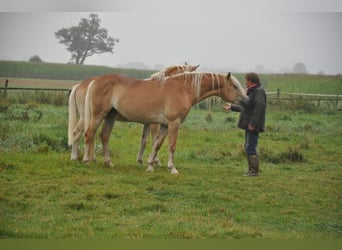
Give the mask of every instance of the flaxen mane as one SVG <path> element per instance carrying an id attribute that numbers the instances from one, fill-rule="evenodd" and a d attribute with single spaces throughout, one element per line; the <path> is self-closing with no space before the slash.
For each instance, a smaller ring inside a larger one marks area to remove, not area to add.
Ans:
<path id="1" fill-rule="evenodd" d="M 164 80 L 161 82 L 165 82 L 169 79 L 176 78 L 183 78 L 185 83 L 186 82 L 190 79 L 192 79 L 191 83 L 194 89 L 196 99 L 200 96 L 201 86 L 201 84 L 202 80 L 205 75 L 210 74 L 211 76 L 212 85 L 212 89 L 215 89 L 215 82 L 219 83 L 218 84 L 217 87 L 222 84 L 223 86 L 223 83 L 226 89 L 226 87 L 227 81 L 225 76 L 221 74 L 214 73 L 196 72 L 185 72 L 172 76 L 161 79 Z M 234 76 L 233 82 L 237 81 L 235 77 Z"/>
<path id="2" fill-rule="evenodd" d="M 192 66 L 187 64 L 185 65 L 180 66 L 176 65 L 172 65 L 167 67 L 162 70 L 151 75 L 150 80 L 161 80 L 165 78 L 166 77 L 171 76 L 170 72 L 172 72 L 172 69 L 175 68 L 177 72 L 181 72 L 192 71 Z"/>

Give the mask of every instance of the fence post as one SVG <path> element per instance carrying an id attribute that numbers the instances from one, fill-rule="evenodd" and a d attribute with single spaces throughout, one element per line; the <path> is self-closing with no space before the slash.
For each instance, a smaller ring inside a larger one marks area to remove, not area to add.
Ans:
<path id="1" fill-rule="evenodd" d="M 7 92 L 8 84 L 9 80 L 7 79 L 6 78 L 4 92 L 3 97 L 6 98 L 7 96 Z"/>
<path id="2" fill-rule="evenodd" d="M 338 108 L 339 95 L 337 95 L 336 98 L 336 108 Z"/>
<path id="3" fill-rule="evenodd" d="M 280 90 L 281 89 L 277 88 L 277 101 L 280 106 L 281 101 L 280 100 Z"/>

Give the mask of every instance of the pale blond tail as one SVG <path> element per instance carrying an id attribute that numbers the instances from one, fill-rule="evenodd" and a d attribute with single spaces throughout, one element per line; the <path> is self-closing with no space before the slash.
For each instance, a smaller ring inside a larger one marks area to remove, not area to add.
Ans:
<path id="1" fill-rule="evenodd" d="M 94 79 L 93 81 L 91 81 L 88 87 L 86 94 L 84 109 L 84 130 L 85 132 L 88 128 L 90 122 L 91 116 L 91 100 L 92 102 L 91 95 L 91 90 L 92 86 L 95 81 Z"/>
<path id="2" fill-rule="evenodd" d="M 76 84 L 72 89 L 69 98 L 69 108 L 68 106 L 69 114 L 68 133 L 68 145 L 70 146 L 72 145 L 74 141 L 73 132 L 77 124 L 77 114 L 76 95 L 76 91 L 80 84 Z"/>

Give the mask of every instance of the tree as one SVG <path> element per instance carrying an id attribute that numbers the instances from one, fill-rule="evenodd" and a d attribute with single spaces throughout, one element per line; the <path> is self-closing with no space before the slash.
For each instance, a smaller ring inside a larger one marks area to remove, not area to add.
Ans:
<path id="1" fill-rule="evenodd" d="M 31 62 L 36 62 L 43 63 L 44 61 L 37 55 L 33 55 L 35 56 L 31 56 L 28 61 Z"/>
<path id="2" fill-rule="evenodd" d="M 305 74 L 307 73 L 307 69 L 304 63 L 300 62 L 298 62 L 294 65 L 293 72 L 293 73 L 298 74 Z"/>
<path id="3" fill-rule="evenodd" d="M 90 14 L 88 19 L 82 18 L 78 25 L 79 26 L 73 26 L 69 28 L 63 28 L 55 32 L 56 37 L 59 41 L 59 43 L 64 44 L 69 52 L 71 52 L 71 61 L 73 61 L 77 64 L 83 64 L 86 58 L 95 54 L 99 54 L 108 52 L 113 53 L 113 48 L 115 44 L 119 42 L 119 39 L 114 39 L 113 37 L 109 36 L 107 30 L 100 27 L 100 20 L 97 14 Z"/>

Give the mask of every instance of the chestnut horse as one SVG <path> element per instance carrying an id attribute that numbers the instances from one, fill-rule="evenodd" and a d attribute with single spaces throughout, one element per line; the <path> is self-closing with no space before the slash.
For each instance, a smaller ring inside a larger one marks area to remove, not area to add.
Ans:
<path id="1" fill-rule="evenodd" d="M 178 173 L 174 163 L 174 155 L 176 148 L 177 137 L 180 124 L 184 121 L 193 105 L 211 96 L 218 96 L 227 102 L 240 104 L 248 101 L 248 97 L 236 78 L 229 73 L 227 75 L 208 73 L 199 73 L 191 72 L 168 77 L 161 80 L 147 80 L 143 81 L 123 75 L 115 74 L 110 74 L 100 77 L 90 84 L 86 95 L 85 112 L 85 149 L 83 161 L 95 160 L 94 137 L 96 130 L 103 119 L 105 120 L 104 127 L 101 134 L 102 143 L 103 147 L 104 159 L 107 164 L 112 165 L 109 152 L 108 145 L 109 137 L 113 128 L 113 124 L 118 115 L 127 121 L 145 124 L 161 124 L 157 139 L 154 144 L 152 152 L 149 157 L 147 171 L 153 171 L 153 164 L 156 156 L 167 134 L 169 139 L 169 148 L 168 167 L 174 175 Z"/>
<path id="2" fill-rule="evenodd" d="M 71 152 L 71 160 L 78 160 L 78 148 L 79 142 L 83 134 L 84 130 L 84 108 L 85 98 L 86 92 L 90 83 L 99 77 L 90 77 L 77 84 L 73 87 L 69 97 L 69 114 L 68 137 L 68 145 L 72 147 Z M 193 66 L 186 63 L 183 65 L 175 65 L 169 66 L 162 70 L 151 75 L 151 77 L 147 80 L 160 80 L 166 77 L 180 73 L 187 72 L 195 71 L 200 65 Z M 144 150 L 146 146 L 147 138 L 150 131 L 153 142 L 157 134 L 159 126 L 154 124 L 150 126 L 144 126 L 142 133 L 142 137 L 137 161 L 142 164 L 143 160 L 143 156 Z M 157 163 L 160 164 L 159 159 L 156 159 Z"/>

